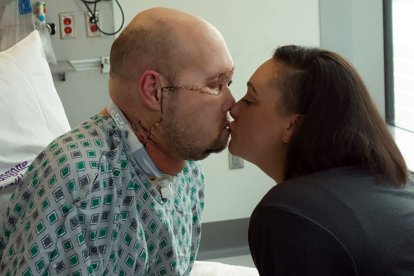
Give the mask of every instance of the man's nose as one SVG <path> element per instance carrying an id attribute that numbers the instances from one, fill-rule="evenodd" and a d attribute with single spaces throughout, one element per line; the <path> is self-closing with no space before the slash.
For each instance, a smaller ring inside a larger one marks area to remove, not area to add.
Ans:
<path id="1" fill-rule="evenodd" d="M 234 103 L 229 110 L 229 113 L 232 119 L 236 120 L 238 116 L 237 113 L 237 103 Z"/>
<path id="2" fill-rule="evenodd" d="M 224 91 L 225 101 L 225 103 L 223 107 L 225 109 L 222 111 L 227 112 L 228 112 L 233 105 L 235 104 L 235 100 L 232 94 L 230 89 L 229 88 Z"/>

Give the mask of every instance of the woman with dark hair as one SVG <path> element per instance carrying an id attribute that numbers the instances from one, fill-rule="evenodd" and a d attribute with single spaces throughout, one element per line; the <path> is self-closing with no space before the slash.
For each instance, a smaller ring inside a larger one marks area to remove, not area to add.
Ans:
<path id="1" fill-rule="evenodd" d="M 253 259 L 261 275 L 414 275 L 414 184 L 409 178 L 405 162 L 358 73 L 345 59 L 335 53 L 317 48 L 309 48 L 291 45 L 278 48 L 273 57 L 258 68 L 247 84 L 247 94 L 230 110 L 234 121 L 230 124 L 231 133 L 230 152 L 255 164 L 278 183 L 268 192 L 255 209 L 250 219 L 249 234 L 249 244 Z"/>

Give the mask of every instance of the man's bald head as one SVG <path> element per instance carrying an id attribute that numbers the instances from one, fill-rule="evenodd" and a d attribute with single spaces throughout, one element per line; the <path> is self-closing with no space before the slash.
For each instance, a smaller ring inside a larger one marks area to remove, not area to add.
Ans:
<path id="1" fill-rule="evenodd" d="M 118 78 L 123 81 L 134 80 L 138 74 L 146 70 L 151 69 L 155 70 L 163 74 L 169 81 L 173 81 L 178 69 L 185 67 L 186 63 L 196 58 L 206 44 L 221 43 L 225 45 L 224 41 L 221 35 L 211 24 L 199 17 L 175 10 L 166 8 L 153 8 L 139 13 L 135 17 L 114 42 L 111 51 L 111 69 L 110 74 L 111 78 Z"/>

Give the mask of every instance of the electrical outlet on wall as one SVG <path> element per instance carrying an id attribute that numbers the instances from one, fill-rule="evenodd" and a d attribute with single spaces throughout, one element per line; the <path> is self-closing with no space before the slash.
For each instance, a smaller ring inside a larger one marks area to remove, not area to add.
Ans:
<path id="1" fill-rule="evenodd" d="M 86 36 L 89 38 L 96 37 L 100 37 L 104 35 L 98 30 L 101 29 L 102 23 L 102 19 L 100 13 L 100 11 L 95 11 L 95 18 L 89 11 L 85 11 L 85 16 Z"/>
<path id="2" fill-rule="evenodd" d="M 74 29 L 75 23 L 75 18 L 74 13 L 59 13 L 59 21 L 60 33 L 61 39 L 72 39 L 76 38 L 75 33 L 75 27 Z"/>

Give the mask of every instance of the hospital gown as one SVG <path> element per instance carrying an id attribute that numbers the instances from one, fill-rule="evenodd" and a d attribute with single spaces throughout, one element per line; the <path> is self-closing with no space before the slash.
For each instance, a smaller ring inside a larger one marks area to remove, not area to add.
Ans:
<path id="1" fill-rule="evenodd" d="M 96 115 L 76 129 L 56 139 L 34 160 L 16 191 L 12 196 L 0 235 L 0 275 L 188 275 L 196 257 L 200 242 L 201 228 L 200 220 L 204 202 L 204 178 L 198 162 L 188 162 L 184 168 L 172 181 L 173 197 L 164 200 L 157 189 L 151 184 L 151 180 L 137 164 L 127 149 L 127 131 L 118 129 L 112 118 L 101 115 Z"/>

